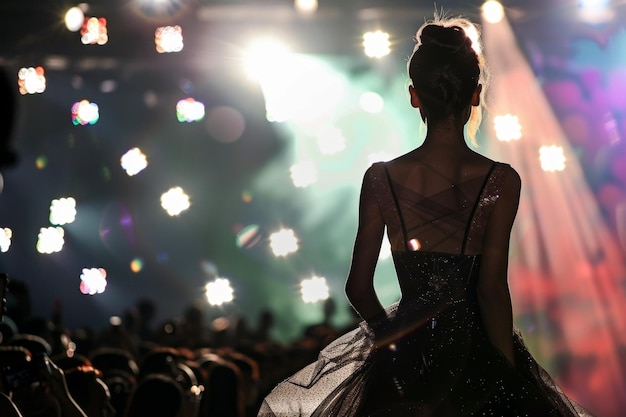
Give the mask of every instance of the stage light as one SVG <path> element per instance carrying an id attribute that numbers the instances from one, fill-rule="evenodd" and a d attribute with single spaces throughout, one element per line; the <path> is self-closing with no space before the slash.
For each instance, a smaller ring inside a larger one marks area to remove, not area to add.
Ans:
<path id="1" fill-rule="evenodd" d="M 306 279 L 300 282 L 300 288 L 302 300 L 306 303 L 313 303 L 325 300 L 329 298 L 329 288 L 325 278 L 316 276 L 311 277 L 313 278 Z"/>
<path id="2" fill-rule="evenodd" d="M 290 53 L 286 45 L 273 39 L 264 39 L 256 42 L 249 47 L 244 60 L 244 69 L 249 78 L 253 80 L 261 80 L 284 71 L 287 64 Z"/>
<path id="3" fill-rule="evenodd" d="M 206 284 L 205 289 L 205 295 L 209 304 L 216 306 L 222 305 L 222 304 L 233 301 L 234 297 L 234 293 L 233 289 L 230 284 L 229 280 L 224 278 L 218 278 L 214 281 Z"/>
<path id="4" fill-rule="evenodd" d="M 390 53 L 390 47 L 389 34 L 380 30 L 372 32 L 367 32 L 363 34 L 363 46 L 365 55 L 371 58 L 382 58 Z"/>
<path id="5" fill-rule="evenodd" d="M 71 7 L 66 13 L 64 19 L 67 29 L 73 32 L 80 30 L 83 24 L 85 17 L 83 11 L 80 7 Z"/>
<path id="6" fill-rule="evenodd" d="M 184 45 L 183 42 L 182 28 L 177 25 L 173 26 L 158 27 L 155 31 L 155 43 L 157 52 L 162 53 L 178 52 L 182 50 Z"/>
<path id="7" fill-rule="evenodd" d="M 270 235 L 270 246 L 275 256 L 280 257 L 297 251 L 298 247 L 298 240 L 293 230 L 289 229 L 282 229 Z"/>
<path id="8" fill-rule="evenodd" d="M 92 295 L 99 294 L 104 292 L 107 284 L 107 279 L 106 281 L 107 273 L 104 268 L 83 268 L 80 276 L 81 282 L 79 288 L 81 292 L 86 295 Z"/>
<path id="9" fill-rule="evenodd" d="M 66 198 L 55 199 L 51 201 L 50 209 L 49 220 L 52 225 L 56 225 L 58 226 L 74 222 L 76 214 L 76 200 L 70 196 Z"/>
<path id="10" fill-rule="evenodd" d="M 164 210 L 171 216 L 177 216 L 183 211 L 189 208 L 190 206 L 189 198 L 181 187 L 173 187 L 161 196 L 161 205 Z"/>
<path id="11" fill-rule="evenodd" d="M 148 163 L 145 153 L 144 155 L 139 148 L 135 147 L 127 151 L 120 159 L 120 163 L 122 168 L 124 169 L 128 176 L 133 176 L 137 174 L 147 167 Z"/>
<path id="12" fill-rule="evenodd" d="M 297 11 L 304 14 L 311 14 L 315 12 L 317 10 L 318 6 L 318 0 L 294 0 L 294 6 Z"/>
<path id="13" fill-rule="evenodd" d="M 322 154 L 328 155 L 332 155 L 336 154 L 340 152 L 346 148 L 346 140 L 342 132 L 339 128 L 331 128 L 320 132 L 317 136 L 317 144 L 319 149 Z"/>
<path id="14" fill-rule="evenodd" d="M 56 226 L 58 227 L 52 227 L 40 228 L 40 231 L 38 235 L 38 240 L 36 246 L 37 251 L 43 254 L 50 254 L 55 252 L 59 252 L 62 250 L 64 243 L 64 228 Z"/>
<path id="15" fill-rule="evenodd" d="M 6 253 L 10 248 L 12 236 L 12 231 L 10 228 L 6 227 L 4 228 L 0 228 L 0 252 Z"/>
<path id="16" fill-rule="evenodd" d="M 85 125 L 89 124 L 92 125 L 96 123 L 99 119 L 99 108 L 97 104 L 89 102 L 88 100 L 82 100 L 79 102 L 75 102 L 72 107 L 71 112 L 72 121 L 74 125 Z"/>
<path id="17" fill-rule="evenodd" d="M 490 0 L 483 3 L 481 8 L 483 16 L 486 21 L 490 23 L 497 23 L 501 21 L 504 17 L 504 9 L 502 5 L 499 1 Z"/>
<path id="18" fill-rule="evenodd" d="M 18 71 L 18 85 L 20 94 L 24 95 L 29 94 L 43 93 L 46 88 L 46 79 L 44 73 L 44 68 L 40 66 L 36 67 L 22 68 Z"/>
<path id="19" fill-rule="evenodd" d="M 300 188 L 304 188 L 317 182 L 318 178 L 318 171 L 316 165 L 311 161 L 301 161 L 291 166 L 290 171 L 291 178 L 293 183 L 295 187 Z"/>
<path id="20" fill-rule="evenodd" d="M 92 44 L 103 45 L 108 42 L 107 22 L 105 18 L 98 18 L 93 17 L 89 18 L 85 18 L 80 32 L 81 34 L 81 42 L 84 44 Z"/>
<path id="21" fill-rule="evenodd" d="M 541 167 L 544 171 L 552 172 L 557 171 L 563 171 L 565 168 L 565 161 L 566 159 L 563 153 L 563 148 L 555 145 L 549 146 L 542 146 L 539 150 L 540 157 Z"/>
<path id="22" fill-rule="evenodd" d="M 497 139 L 501 141 L 508 142 L 514 140 L 519 140 L 521 137 L 521 126 L 518 117 L 514 115 L 508 114 L 503 115 L 499 115 L 494 117 L 494 127 Z"/>
<path id="23" fill-rule="evenodd" d="M 381 112 L 384 107 L 384 101 L 382 97 L 378 94 L 373 92 L 366 92 L 361 95 L 359 101 L 360 107 L 365 111 L 372 114 Z"/>
<path id="24" fill-rule="evenodd" d="M 178 101 L 176 108 L 176 112 L 177 118 L 179 122 L 194 122 L 202 120 L 204 118 L 205 112 L 204 104 L 192 98 L 188 98 Z"/>

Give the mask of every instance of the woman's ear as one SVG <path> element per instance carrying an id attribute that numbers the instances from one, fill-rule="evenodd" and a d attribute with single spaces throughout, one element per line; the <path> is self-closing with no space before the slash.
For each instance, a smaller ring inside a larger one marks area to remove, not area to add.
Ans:
<path id="1" fill-rule="evenodd" d="M 473 106 L 479 106 L 481 100 L 480 96 L 483 87 L 482 84 L 478 84 L 472 95 L 471 104 Z"/>
<path id="2" fill-rule="evenodd" d="M 421 103 L 416 91 L 414 87 L 411 85 L 410 87 L 409 85 L 410 100 L 411 106 L 414 108 L 419 108 L 421 107 Z"/>

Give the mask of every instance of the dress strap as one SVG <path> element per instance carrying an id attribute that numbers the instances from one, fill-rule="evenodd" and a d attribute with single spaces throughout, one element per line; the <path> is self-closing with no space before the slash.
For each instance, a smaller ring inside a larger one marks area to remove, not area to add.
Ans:
<path id="1" fill-rule="evenodd" d="M 410 249 L 408 245 L 408 237 L 405 223 L 400 206 L 398 202 L 395 190 L 386 164 L 383 163 L 384 168 L 388 183 L 389 187 L 396 209 L 400 223 L 402 231 L 403 237 L 403 242 L 405 250 L 409 251 Z"/>
<path id="2" fill-rule="evenodd" d="M 497 164 L 498 163 L 493 163 L 490 168 L 485 178 L 478 194 L 476 198 L 471 212 L 468 218 L 463 239 L 462 241 L 461 254 L 465 254 L 465 251 L 468 239 L 474 218 L 482 196 L 484 192 L 490 178 Z"/>

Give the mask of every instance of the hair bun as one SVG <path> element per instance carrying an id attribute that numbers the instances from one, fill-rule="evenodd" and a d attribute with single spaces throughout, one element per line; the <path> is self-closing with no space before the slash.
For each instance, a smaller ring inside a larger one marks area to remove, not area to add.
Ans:
<path id="1" fill-rule="evenodd" d="M 434 24 L 429 24 L 424 26 L 420 34 L 420 42 L 422 46 L 432 46 L 441 48 L 452 52 L 456 52 L 471 45 L 471 41 L 467 36 L 463 28 L 456 26 L 448 26 L 450 27 Z"/>

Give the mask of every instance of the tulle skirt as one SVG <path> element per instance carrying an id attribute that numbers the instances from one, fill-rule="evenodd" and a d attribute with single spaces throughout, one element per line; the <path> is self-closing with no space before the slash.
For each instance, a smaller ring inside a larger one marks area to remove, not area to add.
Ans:
<path id="1" fill-rule="evenodd" d="M 451 417 L 488 415 L 501 416 L 569 416 L 592 417 L 590 413 L 563 394 L 549 374 L 537 363 L 528 350 L 519 331 L 515 329 L 514 340 L 516 363 L 515 369 L 489 344 L 474 344 L 473 351 L 462 367 L 450 367 L 427 376 L 427 360 L 415 346 L 424 336 L 419 328 L 384 349 L 374 349 L 374 335 L 368 323 L 362 322 L 358 327 L 335 340 L 320 352 L 318 359 L 276 386 L 264 400 L 258 414 L 259 417 L 293 417 L 300 416 L 323 417 L 384 416 L 447 416 Z M 403 320 L 397 303 L 386 310 L 390 323 Z M 439 360 L 453 363 L 457 356 L 446 352 Z"/>

